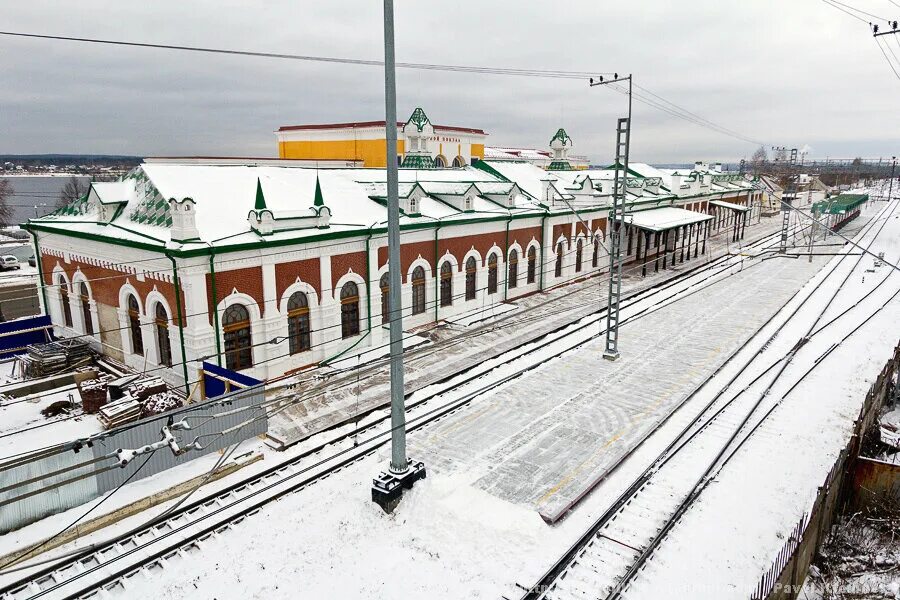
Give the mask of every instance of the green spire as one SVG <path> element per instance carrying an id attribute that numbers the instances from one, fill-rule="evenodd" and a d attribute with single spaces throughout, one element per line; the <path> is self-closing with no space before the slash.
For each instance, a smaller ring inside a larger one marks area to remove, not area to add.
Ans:
<path id="1" fill-rule="evenodd" d="M 260 179 L 258 177 L 257 183 L 257 187 L 255 205 L 255 210 L 262 210 L 267 208 L 264 196 L 261 185 Z"/>
<path id="2" fill-rule="evenodd" d="M 413 112 L 409 119 L 407 123 L 411 122 L 416 125 L 418 131 L 421 132 L 423 131 L 424 127 L 429 121 L 429 120 L 423 109 L 421 107 L 417 107 Z"/>
<path id="3" fill-rule="evenodd" d="M 319 178 L 317 174 L 316 181 L 316 185 L 314 199 L 314 206 L 324 206 L 324 201 L 322 193 Z"/>
<path id="4" fill-rule="evenodd" d="M 559 128 L 558 130 L 551 139 L 551 145 L 554 140 L 560 140 L 563 144 L 570 143 L 571 139 L 567 133 L 563 128 Z"/>

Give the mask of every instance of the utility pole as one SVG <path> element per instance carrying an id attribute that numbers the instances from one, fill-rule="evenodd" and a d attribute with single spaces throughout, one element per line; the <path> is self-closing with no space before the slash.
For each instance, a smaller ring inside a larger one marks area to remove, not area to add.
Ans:
<path id="1" fill-rule="evenodd" d="M 817 233 L 818 218 L 817 215 L 817 209 L 815 205 L 812 205 L 811 207 L 812 219 L 811 230 L 809 238 L 808 247 L 808 262 L 811 263 L 813 258 L 812 253 L 815 237 Z"/>
<path id="2" fill-rule="evenodd" d="M 401 278 L 398 181 L 396 97 L 393 0 L 384 0 L 384 47 L 386 136 L 386 163 L 388 206 L 388 230 L 390 346 L 391 438 L 391 458 L 388 471 L 382 472 L 373 480 L 372 498 L 385 512 L 390 513 L 398 506 L 404 489 L 410 489 L 417 480 L 426 477 L 424 462 L 415 463 L 407 457 L 403 360 L 401 286 Z"/>
<path id="3" fill-rule="evenodd" d="M 889 183 L 889 190 L 887 200 L 887 202 L 890 202 L 892 198 L 892 187 L 894 179 L 895 169 L 897 160 L 895 155 L 892 159 L 891 173 Z"/>
<path id="4" fill-rule="evenodd" d="M 621 232 L 625 224 L 625 206 L 628 171 L 632 109 L 632 74 L 620 78 L 617 72 L 612 80 L 605 81 L 602 75 L 596 83 L 592 78 L 589 83 L 591 87 L 628 80 L 628 117 L 618 119 L 615 159 L 615 169 L 610 233 L 611 237 L 609 254 L 610 260 L 610 271 L 606 326 L 606 345 L 603 357 L 609 360 L 615 360 L 619 357 L 618 344 L 622 261 L 621 252 Z"/>
<path id="5" fill-rule="evenodd" d="M 781 232 L 779 253 L 785 254 L 787 249 L 787 245 L 789 226 L 791 218 L 791 204 L 793 203 L 797 188 L 796 183 L 796 179 L 793 172 L 793 168 L 797 159 L 797 148 L 792 148 L 790 155 L 789 164 L 787 168 L 787 186 L 784 192 L 782 202 L 782 228 Z"/>

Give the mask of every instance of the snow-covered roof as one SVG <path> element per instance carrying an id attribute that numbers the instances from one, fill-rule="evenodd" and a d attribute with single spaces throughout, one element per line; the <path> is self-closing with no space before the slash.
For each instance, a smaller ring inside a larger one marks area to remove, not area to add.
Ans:
<path id="1" fill-rule="evenodd" d="M 656 232 L 694 223 L 706 221 L 714 218 L 708 215 L 670 206 L 627 213 L 624 217 L 626 223 L 645 230 Z"/>
<path id="2" fill-rule="evenodd" d="M 269 163 L 236 164 L 232 162 L 147 160 L 119 182 L 95 183 L 88 196 L 49 216 L 31 221 L 44 227 L 65 228 L 79 233 L 158 245 L 219 246 L 260 240 L 263 235 L 269 240 L 318 236 L 324 233 L 385 226 L 387 218 L 385 169 L 341 168 L 318 169 L 304 165 Z M 539 212 L 547 210 L 536 201 L 540 185 L 532 192 L 489 170 L 470 167 L 447 169 L 400 169 L 399 196 L 407 200 L 415 189 L 421 197 L 415 213 L 401 214 L 401 224 L 430 223 L 437 219 L 496 218 L 496 214 Z M 172 199 L 180 204 L 190 198 L 196 231 L 187 236 L 174 234 Z M 525 162 L 523 172 L 548 177 L 547 172 Z M 465 207 L 458 198 L 465 195 L 471 200 Z"/>
<path id="3" fill-rule="evenodd" d="M 715 206 L 716 206 L 733 210 L 740 212 L 747 212 L 751 209 L 749 207 L 727 202 L 723 201 L 713 200 L 708 203 Z"/>

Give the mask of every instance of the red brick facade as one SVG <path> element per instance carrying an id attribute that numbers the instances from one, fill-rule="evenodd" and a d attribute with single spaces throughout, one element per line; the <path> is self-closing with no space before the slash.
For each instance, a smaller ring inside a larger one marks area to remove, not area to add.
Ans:
<path id="1" fill-rule="evenodd" d="M 296 282 L 298 278 L 303 282 L 308 284 L 314 288 L 319 296 L 319 301 L 321 301 L 320 263 L 318 258 L 310 259 L 278 264 L 275 264 L 276 298 L 280 300 L 286 289 Z"/>
<path id="2" fill-rule="evenodd" d="M 213 299 L 212 288 L 212 274 L 206 274 L 207 294 L 209 301 L 211 324 L 212 322 L 212 311 L 221 301 L 235 290 L 250 296 L 255 300 L 260 309 L 260 314 L 265 315 L 262 272 L 262 267 L 249 267 L 224 271 L 217 271 L 215 275 L 217 298 Z M 275 311 L 279 307 L 273 307 Z"/>
<path id="3" fill-rule="evenodd" d="M 88 281 L 93 300 L 98 303 L 114 307 L 119 307 L 119 295 L 121 288 L 127 281 L 137 290 L 140 303 L 145 311 L 154 309 L 145 305 L 148 294 L 155 288 L 161 293 L 170 307 L 177 312 L 169 316 L 173 323 L 178 324 L 178 317 L 175 299 L 175 290 L 173 284 L 146 276 L 144 281 L 139 281 L 136 275 L 78 261 L 74 259 L 67 263 L 59 257 L 42 254 L 41 259 L 45 285 L 53 285 L 53 271 L 58 264 L 63 270 L 71 283 L 78 269 Z M 184 314 L 184 303 L 182 298 L 182 314 Z M 77 294 L 78 290 L 73 287 L 73 293 Z M 170 275 L 171 271 L 165 274 Z"/>
<path id="4" fill-rule="evenodd" d="M 345 275 L 351 270 L 365 279 L 369 278 L 367 273 L 366 254 L 364 251 L 350 253 L 331 256 L 331 272 L 332 276 L 331 289 L 334 290 L 339 279 Z"/>

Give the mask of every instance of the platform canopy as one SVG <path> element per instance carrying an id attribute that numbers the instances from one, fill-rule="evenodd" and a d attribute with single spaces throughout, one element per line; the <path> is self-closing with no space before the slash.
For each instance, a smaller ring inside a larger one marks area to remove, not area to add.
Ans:
<path id="1" fill-rule="evenodd" d="M 748 212 L 751 208 L 744 206 L 740 205 L 723 201 L 714 200 L 709 202 L 710 205 L 712 205 L 737 211 L 738 212 Z"/>
<path id="2" fill-rule="evenodd" d="M 650 232 L 659 232 L 687 225 L 712 220 L 712 216 L 675 207 L 658 208 L 627 213 L 624 216 L 625 223 Z"/>
<path id="3" fill-rule="evenodd" d="M 840 194 L 840 195 L 818 202 L 813 205 L 812 211 L 821 214 L 843 214 L 852 211 L 869 200 L 868 194 Z"/>

